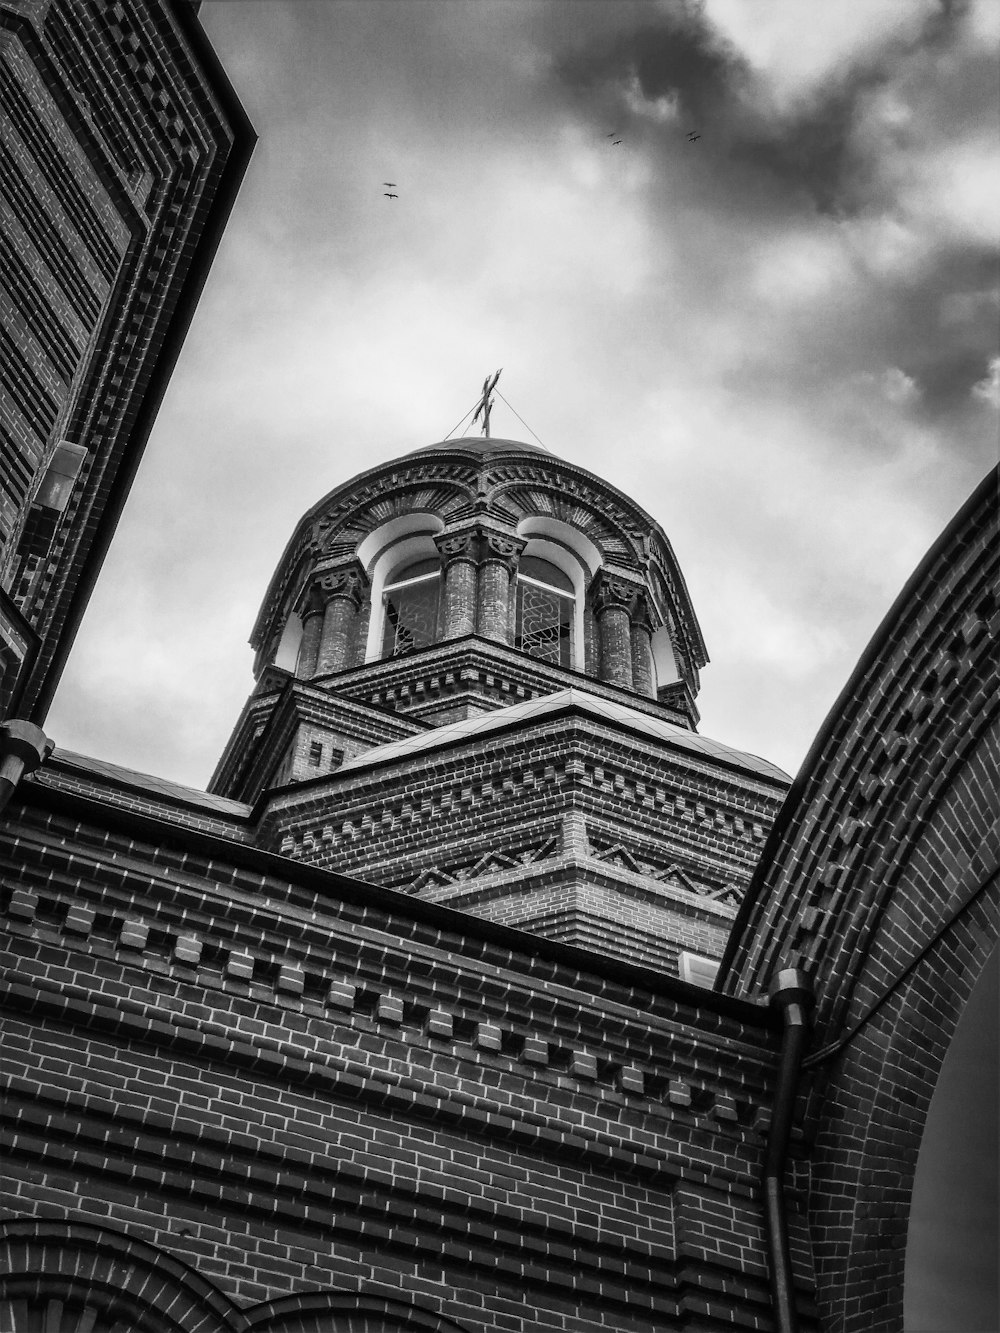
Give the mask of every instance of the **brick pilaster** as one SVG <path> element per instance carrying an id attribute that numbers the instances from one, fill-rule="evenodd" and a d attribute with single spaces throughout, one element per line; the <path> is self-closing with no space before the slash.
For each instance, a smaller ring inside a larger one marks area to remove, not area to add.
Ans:
<path id="1" fill-rule="evenodd" d="M 474 633 L 476 629 L 478 541 L 475 530 L 471 529 L 458 533 L 446 533 L 434 540 L 441 558 L 443 574 L 442 619 L 442 637 L 447 640 Z"/>
<path id="2" fill-rule="evenodd" d="M 357 657 L 357 629 L 358 613 L 367 583 L 366 575 L 360 565 L 353 563 L 348 566 L 323 574 L 314 585 L 325 606 L 315 674 L 322 675 L 354 665 Z"/>
<path id="3" fill-rule="evenodd" d="M 296 676 L 302 679 L 307 679 L 315 675 L 324 619 L 324 604 L 315 589 L 310 588 L 302 602 L 299 613 L 303 623 L 303 632 L 296 665 Z"/>
<path id="4" fill-rule="evenodd" d="M 627 582 L 609 577 L 602 569 L 595 578 L 593 588 L 593 607 L 597 619 L 600 650 L 600 679 L 629 689 L 633 688 L 633 669 L 631 623 L 632 610 L 637 590 Z"/>
<path id="5" fill-rule="evenodd" d="M 518 561 L 526 542 L 511 535 L 486 531 L 483 535 L 479 576 L 479 603 L 477 625 L 478 633 L 488 639 L 507 644 L 512 643 L 512 589 Z"/>
<path id="6" fill-rule="evenodd" d="M 656 698 L 656 690 L 652 656 L 651 640 L 653 629 L 649 612 L 648 598 L 641 592 L 635 599 L 631 620 L 631 643 L 633 688 L 636 692 L 652 698 Z"/>

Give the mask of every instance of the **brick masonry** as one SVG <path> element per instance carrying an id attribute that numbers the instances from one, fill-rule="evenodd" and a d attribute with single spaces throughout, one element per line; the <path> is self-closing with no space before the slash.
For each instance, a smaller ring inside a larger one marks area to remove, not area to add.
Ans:
<path id="1" fill-rule="evenodd" d="M 221 794 L 253 802 L 258 844 L 271 850 L 517 926 L 677 971 L 681 951 L 716 959 L 789 779 L 775 767 L 721 746 L 700 749 L 684 740 L 697 721 L 693 702 L 706 653 L 674 554 L 655 520 L 601 480 L 540 450 L 507 441 L 465 439 L 425 449 L 357 477 L 322 500 L 300 523 L 269 589 L 254 634 L 258 680 L 210 786 Z M 402 610 L 379 592 L 416 562 L 430 585 L 421 600 L 419 642 L 397 629 Z M 523 560 L 537 601 L 531 626 L 517 587 Z M 654 679 L 653 636 L 659 633 L 661 681 Z M 383 615 L 397 627 L 387 639 L 380 628 Z M 284 648 L 300 635 L 295 664 Z M 558 588 L 563 610 L 554 615 L 552 588 Z M 365 654 L 360 625 L 373 626 Z M 543 704 L 566 698 L 557 715 Z M 461 723 L 486 722 L 465 736 Z"/>
<path id="2" fill-rule="evenodd" d="M 6 992 L 4 1002 L 6 1215 L 24 1229 L 29 1220 L 59 1226 L 64 1250 L 74 1227 L 96 1225 L 178 1261 L 240 1309 L 320 1289 L 406 1300 L 465 1329 L 543 1329 L 769 1327 L 755 1178 L 777 1040 L 769 1011 L 568 948 L 188 829 L 182 839 L 164 840 L 162 821 L 107 806 L 96 775 L 87 794 L 32 781 L 3 831 Z"/>
<path id="3" fill-rule="evenodd" d="M 1000 683 L 997 655 L 1000 544 L 997 539 L 997 475 L 988 477 L 923 562 L 893 607 L 824 725 L 768 843 L 727 952 L 722 981 L 731 993 L 754 994 L 777 968 L 797 964 L 811 971 L 818 996 L 814 1051 L 807 1061 L 810 1217 L 824 1328 L 852 1333 L 902 1328 L 903 1274 L 909 1205 L 923 1127 L 940 1068 L 969 993 L 997 941 L 1000 916 L 997 768 Z"/>
<path id="4" fill-rule="evenodd" d="M 898 1331 L 909 1193 L 928 1101 L 961 1009 L 997 936 L 997 846 L 986 836 L 996 804 L 996 479 L 979 490 L 909 583 L 831 713 L 793 790 L 774 767 L 697 736 L 696 694 L 707 652 L 666 534 L 625 495 L 573 465 L 517 442 L 458 440 L 376 468 L 326 496 L 298 525 L 256 621 L 257 682 L 207 794 L 61 752 L 19 786 L 0 823 L 0 1152 L 0 1329 L 75 1333 L 365 1330 L 369 1332 L 774 1330 L 759 1181 L 775 1088 L 780 1022 L 760 997 L 777 968 L 800 965 L 817 987 L 816 1028 L 798 1092 L 786 1186 L 794 1288 L 804 1333 Z M 24 699 L 43 700 L 127 484 L 180 337 L 252 137 L 183 0 L 24 0 L 0 5 L 6 33 L 5 168 L 18 190 L 14 303 L 3 305 L 16 372 L 2 608 L 26 653 L 36 632 L 43 647 Z M 436 635 L 400 659 L 366 661 L 380 625 L 384 554 L 400 536 L 443 567 Z M 62 526 L 29 532 L 24 509 L 56 434 L 87 438 L 89 461 Z M 517 584 L 520 556 L 556 565 L 572 584 L 573 617 L 519 638 Z M 675 977 L 679 951 L 723 957 L 721 988 L 710 992 Z M 84 368 L 82 321 L 106 321 L 100 356 Z M 8 577 L 25 533 L 45 550 Z M 147 152 L 156 170 L 130 170 Z"/>
<path id="5" fill-rule="evenodd" d="M 45 704 L 110 536 L 253 142 L 253 132 L 206 43 L 188 0 L 4 0 L 0 5 L 0 165 L 4 195 L 0 268 L 0 360 L 4 385 L 0 455 L 0 714 L 16 706 L 23 717 Z M 87 451 L 68 498 L 54 496 L 55 476 L 66 472 L 56 448 L 64 440 Z"/>

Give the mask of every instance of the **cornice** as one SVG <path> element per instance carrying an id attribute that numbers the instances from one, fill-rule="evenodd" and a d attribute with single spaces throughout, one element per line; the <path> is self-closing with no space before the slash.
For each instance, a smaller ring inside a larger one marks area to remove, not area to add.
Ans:
<path id="1" fill-rule="evenodd" d="M 651 699 L 610 683 L 599 681 L 580 671 L 548 663 L 475 635 L 444 641 L 403 658 L 379 660 L 311 680 L 310 684 L 374 704 L 376 700 L 434 695 L 445 687 L 459 691 L 463 682 L 481 676 L 492 677 L 498 684 L 494 707 L 501 707 L 510 702 L 570 687 L 579 687 L 600 698 L 615 699 L 636 711 L 677 723 L 678 712 L 686 718 L 688 728 L 695 732 L 698 714 L 688 686 L 680 680 L 664 687 L 669 702 Z M 387 703 L 383 706 L 409 715 L 410 705 L 398 708 Z M 485 698 L 477 693 L 477 701 L 481 707 Z"/>

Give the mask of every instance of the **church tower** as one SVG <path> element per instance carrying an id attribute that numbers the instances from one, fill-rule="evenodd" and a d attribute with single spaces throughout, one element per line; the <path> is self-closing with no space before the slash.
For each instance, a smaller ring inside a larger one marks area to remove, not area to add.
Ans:
<path id="1" fill-rule="evenodd" d="M 253 632 L 256 684 L 213 778 L 210 790 L 254 805 L 259 841 L 274 851 L 542 934 L 708 981 L 788 780 L 776 766 L 698 735 L 696 697 L 707 652 L 680 569 L 664 531 L 638 505 L 606 482 L 534 445 L 476 436 L 438 443 L 367 471 L 329 493 L 301 519 L 273 577 Z"/>

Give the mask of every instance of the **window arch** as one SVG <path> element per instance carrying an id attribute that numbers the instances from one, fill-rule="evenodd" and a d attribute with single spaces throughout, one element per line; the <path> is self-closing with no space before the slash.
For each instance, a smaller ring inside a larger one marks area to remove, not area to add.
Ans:
<path id="1" fill-rule="evenodd" d="M 440 560 L 435 556 L 409 560 L 389 576 L 382 591 L 382 625 L 381 658 L 406 656 L 437 642 L 441 584 Z"/>
<path id="2" fill-rule="evenodd" d="M 521 558 L 517 571 L 514 646 L 535 657 L 567 668 L 573 664 L 576 617 L 576 600 L 573 582 L 563 570 L 544 557 L 525 553 Z"/>
<path id="3" fill-rule="evenodd" d="M 386 640 L 386 593 L 392 586 L 402 582 L 410 567 L 426 561 L 428 573 L 441 567 L 433 538 L 443 530 L 444 524 L 439 516 L 423 511 L 413 511 L 386 522 L 369 534 L 357 548 L 357 558 L 365 569 L 370 581 L 370 611 L 366 636 L 365 661 L 370 663 L 394 655 Z"/>

